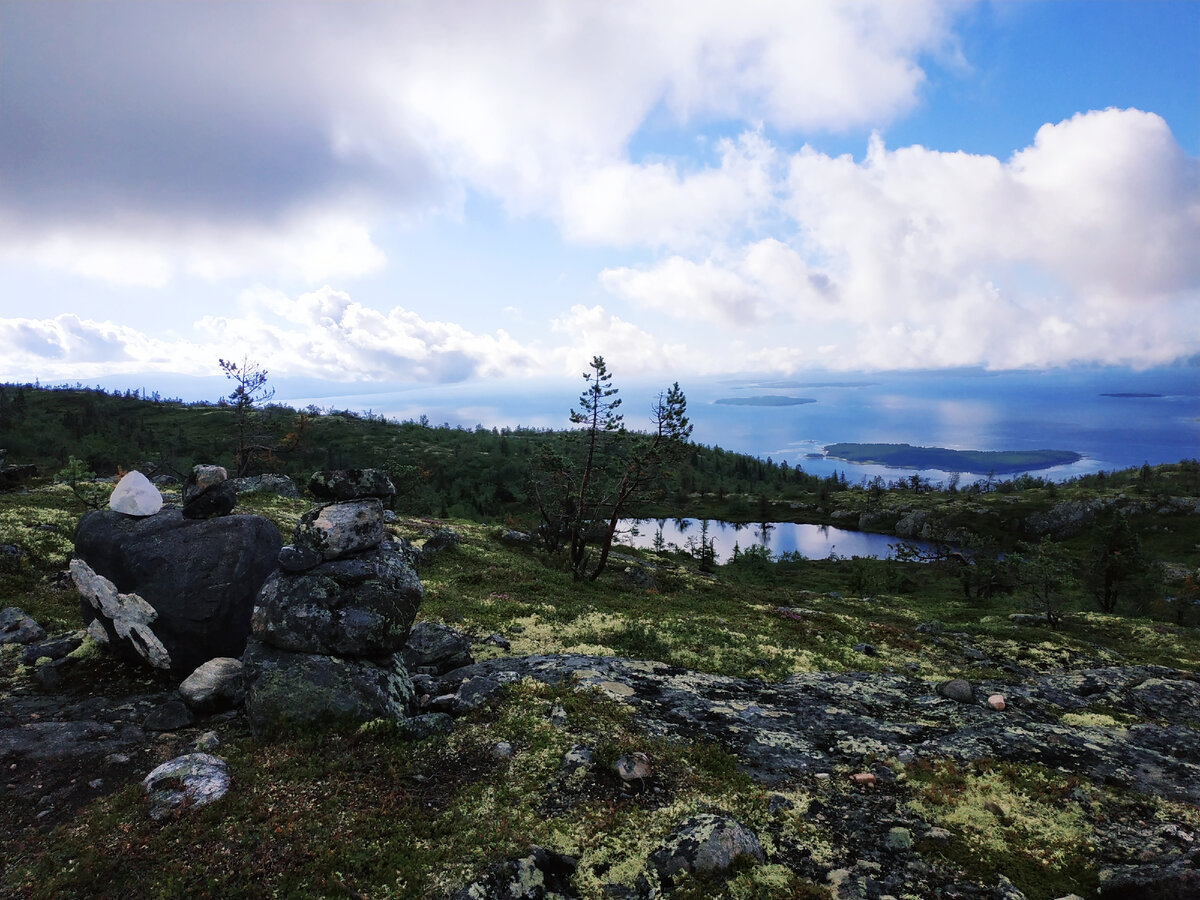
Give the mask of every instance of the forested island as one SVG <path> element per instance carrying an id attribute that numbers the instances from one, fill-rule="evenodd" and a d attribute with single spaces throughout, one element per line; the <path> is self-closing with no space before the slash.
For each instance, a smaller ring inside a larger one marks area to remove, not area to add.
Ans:
<path id="1" fill-rule="evenodd" d="M 884 465 L 897 468 L 929 469 L 976 474 L 992 473 L 1002 475 L 1043 469 L 1078 462 L 1083 456 L 1073 451 L 1044 449 L 1023 451 L 995 451 L 959 450 L 937 447 L 915 447 L 908 444 L 872 443 L 836 443 L 825 446 L 826 455 L 851 462 Z"/>

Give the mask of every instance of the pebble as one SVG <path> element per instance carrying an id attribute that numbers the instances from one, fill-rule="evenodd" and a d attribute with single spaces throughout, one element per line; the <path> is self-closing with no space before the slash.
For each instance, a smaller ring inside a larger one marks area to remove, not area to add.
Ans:
<path id="1" fill-rule="evenodd" d="M 851 780 L 856 784 L 864 786 L 874 785 L 877 779 L 875 775 L 871 773 L 856 773 L 851 776 Z"/>
<path id="2" fill-rule="evenodd" d="M 512 757 L 514 753 L 514 749 L 512 744 L 506 741 L 502 741 L 497 743 L 493 748 L 492 752 L 492 756 L 497 759 L 507 759 Z"/>
<path id="3" fill-rule="evenodd" d="M 103 779 L 98 778 L 89 782 L 89 787 L 93 789 L 98 789 L 103 786 Z"/>
<path id="4" fill-rule="evenodd" d="M 993 694 L 988 697 L 987 703 L 990 708 L 997 711 L 1005 710 L 1006 704 L 1004 696 L 1000 694 Z"/>

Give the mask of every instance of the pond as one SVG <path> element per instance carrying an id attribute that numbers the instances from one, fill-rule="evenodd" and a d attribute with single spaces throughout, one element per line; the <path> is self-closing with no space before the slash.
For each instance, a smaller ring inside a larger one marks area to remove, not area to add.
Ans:
<path id="1" fill-rule="evenodd" d="M 929 550 L 931 546 L 921 541 L 903 540 L 892 535 L 847 530 L 825 525 L 782 522 L 759 524 L 732 523 L 708 519 L 708 538 L 712 541 L 718 563 L 728 561 L 736 544 L 742 550 L 755 545 L 764 546 L 774 555 L 797 552 L 807 559 L 826 559 L 832 556 L 890 558 L 894 555 L 890 546 L 899 543 L 911 544 Z M 640 548 L 652 549 L 658 546 L 698 551 L 701 542 L 702 522 L 696 519 L 626 519 L 621 521 L 617 541 Z"/>

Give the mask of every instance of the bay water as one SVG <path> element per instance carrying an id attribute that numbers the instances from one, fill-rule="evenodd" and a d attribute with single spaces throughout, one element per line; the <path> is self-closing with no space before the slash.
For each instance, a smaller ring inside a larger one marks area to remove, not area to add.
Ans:
<path id="1" fill-rule="evenodd" d="M 892 443 L 980 450 L 1069 450 L 1083 455 L 1076 463 L 1034 472 L 1056 480 L 1099 471 L 1200 457 L 1200 366 L 1147 369 L 1103 368 L 994 372 L 975 370 L 851 374 L 842 372 L 736 378 L 701 378 L 682 381 L 695 442 L 800 466 L 813 474 L 843 473 L 853 484 L 878 475 L 889 481 L 917 473 L 935 482 L 950 477 L 948 472 L 852 463 L 823 457 L 823 447 L 837 442 Z M 385 390 L 277 398 L 297 408 L 350 409 L 400 420 L 428 420 L 431 424 L 470 428 L 569 428 L 568 410 L 577 405 L 582 379 L 504 380 L 433 386 L 392 386 Z M 627 428 L 646 428 L 655 397 L 670 384 L 637 379 L 621 380 L 619 371 L 613 381 L 620 389 Z M 753 405 L 745 400 L 764 397 L 814 401 L 789 405 Z"/>

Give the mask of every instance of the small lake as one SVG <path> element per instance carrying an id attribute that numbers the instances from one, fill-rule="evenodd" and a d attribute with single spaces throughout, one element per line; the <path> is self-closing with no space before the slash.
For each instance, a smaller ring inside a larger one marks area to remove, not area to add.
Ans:
<path id="1" fill-rule="evenodd" d="M 786 522 L 766 523 L 766 529 L 760 524 L 739 524 L 708 520 L 708 538 L 712 541 L 718 562 L 727 562 L 736 543 L 742 550 L 755 545 L 767 547 L 774 555 L 790 552 L 798 552 L 808 559 L 825 559 L 835 554 L 840 557 L 865 557 L 892 558 L 891 546 L 903 540 L 892 535 L 847 530 L 825 525 L 790 523 Z M 703 524 L 698 519 L 626 519 L 621 521 L 618 542 L 644 549 L 653 549 L 660 539 L 668 548 L 699 549 Z M 917 541 L 906 540 L 902 542 L 929 549 L 930 545 Z"/>

